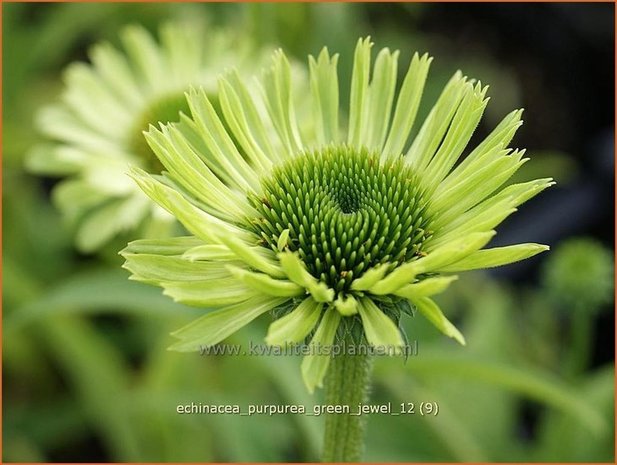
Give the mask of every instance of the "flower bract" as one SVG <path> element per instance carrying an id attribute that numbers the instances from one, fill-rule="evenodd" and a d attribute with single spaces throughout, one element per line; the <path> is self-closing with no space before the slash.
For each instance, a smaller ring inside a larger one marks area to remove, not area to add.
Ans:
<path id="1" fill-rule="evenodd" d="M 521 122 L 521 110 L 513 111 L 477 146 L 463 155 L 488 101 L 487 88 L 457 72 L 446 85 L 423 123 L 415 122 L 431 62 L 429 55 L 414 55 L 397 92 L 398 52 L 382 49 L 371 66 L 371 41 L 363 38 L 356 46 L 351 84 L 338 86 L 337 57 L 324 48 L 317 58 L 309 57 L 311 114 L 301 113 L 294 103 L 295 85 L 285 53 L 278 51 L 261 78 L 261 94 L 256 98 L 235 72 L 218 80 L 218 107 L 204 90 L 195 89 L 186 95 L 191 117 L 184 115 L 179 123 L 152 127 L 145 137 L 166 171 L 155 177 L 135 167 L 130 174 L 147 195 L 182 222 L 191 235 L 163 240 L 139 240 L 122 251 L 134 279 L 162 286 L 166 294 L 181 302 L 210 309 L 204 316 L 175 332 L 174 350 L 193 351 L 204 345 L 216 344 L 260 315 L 270 312 L 275 316 L 265 340 L 274 346 L 308 341 L 314 349 L 302 361 L 302 375 L 309 391 L 321 385 L 331 357 L 316 348 L 334 344 L 342 331 L 359 333 L 361 341 L 371 346 L 399 349 L 405 344 L 399 326 L 401 314 L 412 305 L 440 331 L 464 344 L 464 338 L 432 298 L 447 288 L 459 272 L 502 265 L 531 257 L 548 247 L 531 243 L 486 249 L 496 227 L 521 204 L 552 184 L 551 178 L 510 185 L 507 181 L 526 160 L 524 151 L 507 148 Z M 342 110 L 339 96 L 349 91 L 349 109 Z"/>

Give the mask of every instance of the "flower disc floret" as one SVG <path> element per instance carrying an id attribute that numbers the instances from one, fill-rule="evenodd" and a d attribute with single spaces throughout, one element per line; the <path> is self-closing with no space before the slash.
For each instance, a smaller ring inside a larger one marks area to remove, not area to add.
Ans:
<path id="1" fill-rule="evenodd" d="M 369 269 L 381 264 L 394 267 L 422 255 L 422 245 L 430 235 L 427 205 L 412 169 L 400 157 L 394 161 L 381 159 L 377 153 L 369 153 L 366 148 L 355 149 L 347 145 L 340 145 L 302 154 L 275 168 L 272 174 L 262 181 L 262 196 L 251 195 L 249 201 L 261 215 L 252 221 L 251 227 L 263 240 L 263 244 L 277 252 L 279 239 L 285 230 L 289 230 L 287 249 L 297 253 L 311 274 L 336 292 L 343 294 L 349 293 L 352 281 Z"/>

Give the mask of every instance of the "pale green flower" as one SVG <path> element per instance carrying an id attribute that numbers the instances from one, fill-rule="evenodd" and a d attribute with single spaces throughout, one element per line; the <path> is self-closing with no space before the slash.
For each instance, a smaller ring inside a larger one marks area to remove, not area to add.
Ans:
<path id="1" fill-rule="evenodd" d="M 118 50 L 108 43 L 100 43 L 92 48 L 89 55 L 92 63 L 73 63 L 64 71 L 65 88 L 59 103 L 43 108 L 38 115 L 37 124 L 41 132 L 50 139 L 50 143 L 35 147 L 28 159 L 28 167 L 36 173 L 67 177 L 54 189 L 53 200 L 72 224 L 77 225 L 76 244 L 83 251 L 90 252 L 99 248 L 119 233 L 142 227 L 141 234 L 162 229 L 174 219 L 147 198 L 126 174 L 129 164 L 140 167 L 149 172 L 160 172 L 161 166 L 143 138 L 142 132 L 152 123 L 178 121 L 180 111 L 189 112 L 183 93 L 193 85 L 198 85 L 212 93 L 216 88 L 217 76 L 225 69 L 232 66 L 251 70 L 271 54 L 256 49 L 246 37 L 220 30 L 200 28 L 197 24 L 171 23 L 160 28 L 159 42 L 140 26 L 128 26 L 121 33 L 123 50 Z"/>
<path id="2" fill-rule="evenodd" d="M 485 249 L 497 226 L 521 204 L 553 183 L 548 178 L 502 187 L 524 162 L 523 151 L 506 148 L 521 123 L 521 110 L 510 112 L 491 134 L 457 165 L 487 105 L 486 88 L 457 72 L 447 84 L 413 141 L 408 142 L 432 58 L 415 54 L 397 96 L 396 89 L 398 51 L 381 50 L 371 68 L 371 42 L 367 39 L 358 41 L 350 86 L 350 105 L 347 125 L 340 114 L 337 57 L 324 50 L 309 62 L 313 116 L 300 117 L 292 99 L 294 84 L 286 56 L 280 51 L 275 54 L 271 68 L 263 75 L 261 98 L 253 98 L 234 73 L 220 81 L 218 97 L 223 111 L 218 115 L 206 92 L 194 90 L 186 95 L 192 118 L 150 130 L 145 137 L 167 171 L 154 177 L 135 167 L 130 174 L 150 197 L 182 222 L 192 236 L 161 240 L 133 241 L 122 253 L 134 279 L 162 286 L 178 302 L 215 309 L 172 334 L 180 340 L 171 347 L 181 352 L 215 344 L 269 310 L 279 317 L 271 324 L 265 341 L 273 346 L 300 342 L 309 336 L 313 348 L 332 345 L 342 331 L 360 332 L 369 345 L 400 349 L 404 342 L 398 325 L 400 313 L 412 305 L 442 332 L 464 344 L 463 336 L 444 315 L 431 296 L 444 291 L 460 271 L 499 266 L 533 256 L 549 247 L 533 243 Z M 321 384 L 331 357 L 314 350 L 302 363 L 303 377 L 310 391 Z"/>

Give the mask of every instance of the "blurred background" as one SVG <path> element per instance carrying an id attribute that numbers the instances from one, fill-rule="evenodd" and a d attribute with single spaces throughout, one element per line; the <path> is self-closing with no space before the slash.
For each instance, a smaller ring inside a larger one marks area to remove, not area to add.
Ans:
<path id="1" fill-rule="evenodd" d="M 41 137 L 33 127 L 34 114 L 42 105 L 55 101 L 62 88 L 61 71 L 70 62 L 87 59 L 87 48 L 103 38 L 117 45 L 119 28 L 136 22 L 155 32 L 161 22 L 174 18 L 197 18 L 247 34 L 259 44 L 280 46 L 302 61 L 325 45 L 340 54 L 340 83 L 348 83 L 354 45 L 359 36 L 371 35 L 377 46 L 401 50 L 401 74 L 414 50 L 435 56 L 422 106 L 425 115 L 450 75 L 458 69 L 489 84 L 491 101 L 471 146 L 478 141 L 511 109 L 525 107 L 524 122 L 512 145 L 527 148 L 531 160 L 517 174 L 517 181 L 552 175 L 559 184 L 523 206 L 498 229 L 495 245 L 529 241 L 550 244 L 551 252 L 492 273 L 466 273 L 439 301 L 469 341 L 465 348 L 444 337 L 419 317 L 406 320 L 408 339 L 418 341 L 418 354 L 406 360 L 381 358 L 375 362 L 373 403 L 438 402 L 438 416 L 372 416 L 369 420 L 366 461 L 614 461 L 614 9 L 612 4 L 88 4 L 6 4 L 2 4 L 3 38 L 3 110 L 2 133 L 3 206 L 3 461 L 158 461 L 316 461 L 319 457 L 324 417 L 290 416 L 178 415 L 175 410 L 179 403 L 236 404 L 312 404 L 322 402 L 321 393 L 309 396 L 300 379 L 299 359 L 291 357 L 228 357 L 166 352 L 171 332 L 200 312 L 175 304 L 156 288 L 128 281 L 128 273 L 120 269 L 119 244 L 97 254 L 79 254 L 73 245 L 73 233 L 49 200 L 56 179 L 36 177 L 24 170 L 24 156 Z M 265 317 L 233 336 L 228 343 L 262 342 L 268 322 Z"/>

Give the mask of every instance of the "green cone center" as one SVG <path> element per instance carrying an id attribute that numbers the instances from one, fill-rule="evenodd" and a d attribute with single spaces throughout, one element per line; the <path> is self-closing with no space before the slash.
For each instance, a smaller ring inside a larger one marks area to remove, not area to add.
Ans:
<path id="1" fill-rule="evenodd" d="M 145 170 L 152 173 L 160 173 L 164 168 L 156 156 L 147 143 L 142 131 L 147 131 L 151 124 L 158 127 L 159 123 L 164 123 L 177 122 L 181 119 L 179 115 L 181 111 L 190 117 L 190 111 L 185 97 L 183 93 L 166 95 L 153 102 L 144 110 L 135 127 L 131 130 L 129 144 L 131 151 L 141 159 Z"/>
<path id="2" fill-rule="evenodd" d="M 347 292 L 354 278 L 359 277 L 368 269 L 382 263 L 390 263 L 393 267 L 421 254 L 423 244 L 430 234 L 425 202 L 415 175 L 402 159 L 392 162 L 383 162 L 378 155 L 344 146 L 333 146 L 314 152 L 302 154 L 277 167 L 270 176 L 262 181 L 263 196 L 249 199 L 260 215 L 250 226 L 262 239 L 262 245 L 277 250 L 277 241 L 283 230 L 289 229 L 288 248 L 297 252 L 311 274 L 338 292 Z"/>

